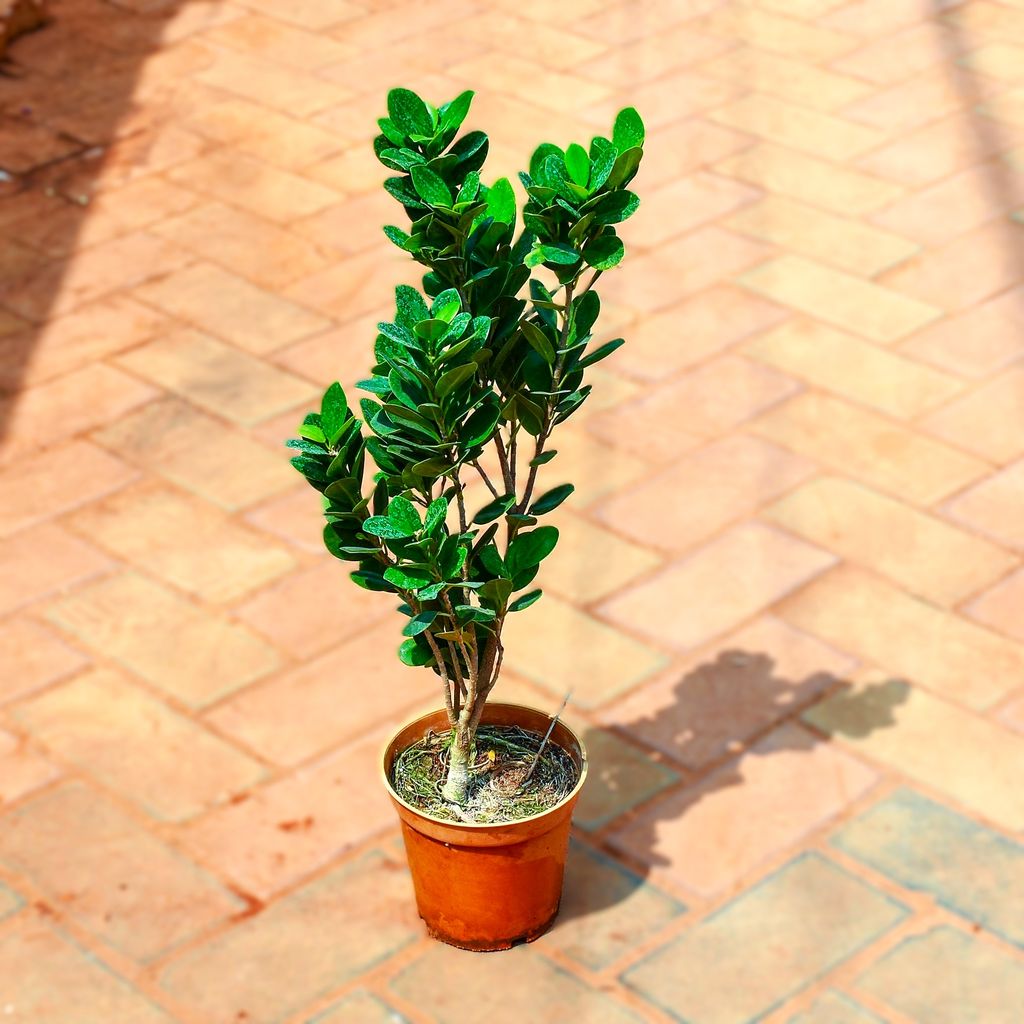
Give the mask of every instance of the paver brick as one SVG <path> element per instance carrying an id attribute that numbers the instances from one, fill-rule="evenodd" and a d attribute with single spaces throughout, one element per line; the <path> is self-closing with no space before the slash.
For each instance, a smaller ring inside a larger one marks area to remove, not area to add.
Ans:
<path id="1" fill-rule="evenodd" d="M 853 335 L 810 319 L 798 318 L 758 336 L 742 346 L 744 353 L 823 389 L 901 419 L 911 419 L 951 398 L 963 387 L 957 378 L 867 342 Z"/>
<path id="2" fill-rule="evenodd" d="M 605 710 L 601 719 L 695 771 L 741 749 L 749 739 L 837 684 L 856 664 L 855 660 L 772 616 L 761 616 L 748 625 L 704 648 Z"/>
<path id="3" fill-rule="evenodd" d="M 20 914 L 0 925 L 0 986 L 4 994 L 4 1005 L 12 1007 L 12 1019 L 34 1024 L 92 1024 L 97 1019 L 125 1024 L 172 1024 L 173 1019 L 120 976 L 62 933 L 32 915 Z"/>
<path id="4" fill-rule="evenodd" d="M 119 358 L 122 366 L 206 409 L 243 425 L 251 425 L 313 397 L 313 389 L 308 383 L 212 337 L 192 329 L 183 329 L 158 339 Z"/>
<path id="5" fill-rule="evenodd" d="M 0 861 L 28 876 L 71 918 L 125 954 L 140 961 L 149 960 L 245 908 L 243 902 L 223 888 L 216 880 L 140 826 L 108 799 L 76 783 L 24 804 L 6 816 L 4 833 L 0 840 Z M 68 857 L 67 839 L 71 829 L 79 846 L 74 857 Z"/>
<path id="6" fill-rule="evenodd" d="M 397 709 L 429 704 L 430 709 L 441 706 L 439 688 L 431 680 L 401 664 L 396 654 L 401 634 L 394 617 L 351 638 L 324 654 L 244 691 L 208 712 L 210 720 L 222 731 L 277 764 L 293 765 L 360 735 L 372 727 L 393 718 Z M 339 694 L 347 694 L 343 713 L 339 707 Z"/>
<path id="7" fill-rule="evenodd" d="M 903 191 L 899 186 L 875 176 L 773 143 L 761 142 L 716 164 L 715 169 L 789 198 L 810 203 L 842 216 L 862 216 L 894 201 Z"/>
<path id="8" fill-rule="evenodd" d="M 0 624 L 0 702 L 6 702 L 39 689 L 74 673 L 89 664 L 89 658 L 60 639 L 50 630 L 26 617 L 13 617 Z"/>
<path id="9" fill-rule="evenodd" d="M 221 876 L 232 880 L 241 890 L 266 900 L 336 859 L 353 846 L 397 823 L 394 812 L 380 782 L 379 754 L 390 735 L 378 731 L 298 770 L 295 774 L 253 790 L 245 796 L 192 821 L 181 834 L 183 842 L 204 863 L 215 867 Z"/>
<path id="10" fill-rule="evenodd" d="M 739 525 L 643 582 L 602 603 L 599 610 L 604 617 L 651 640 L 685 652 L 736 626 L 835 563 L 834 555 L 759 524 L 748 523 Z"/>
<path id="11" fill-rule="evenodd" d="M 687 931 L 670 944 L 641 961 L 626 974 L 626 982 L 680 1020 L 699 1020 L 714 1024 L 742 1024 L 767 1012 L 896 924 L 905 914 L 904 907 L 815 853 L 798 858 Z M 745 983 L 735 984 L 740 975 Z"/>
<path id="12" fill-rule="evenodd" d="M 881 1018 L 855 1003 L 850 997 L 833 990 L 828 990 L 821 996 L 805 1011 L 801 1012 L 790 1018 L 787 1024 L 881 1024 Z"/>
<path id="13" fill-rule="evenodd" d="M 666 655 L 552 595 L 544 597 L 543 610 L 509 619 L 505 627 L 506 662 L 513 670 L 560 697 L 572 686 L 576 703 L 585 708 L 600 705 L 651 675 L 666 664 Z M 566 637 L 572 637 L 570 644 L 563 641 Z"/>
<path id="14" fill-rule="evenodd" d="M 949 927 L 941 927 L 907 939 L 857 978 L 856 987 L 878 998 L 910 1018 L 942 1024 L 958 1024 L 971 1018 L 993 1024 L 1014 1024 L 1018 1007 L 1024 1000 L 1024 966 L 998 948 Z"/>
<path id="15" fill-rule="evenodd" d="M 773 369 L 734 355 L 724 355 L 635 398 L 603 412 L 589 420 L 588 428 L 607 442 L 629 448 L 638 456 L 664 462 L 675 462 L 688 448 L 697 446 L 701 440 L 715 438 L 797 392 L 801 387 L 793 379 Z"/>
<path id="16" fill-rule="evenodd" d="M 12 717 L 44 746 L 157 817 L 173 820 L 185 819 L 248 788 L 262 777 L 265 769 L 258 763 L 110 669 L 98 669 L 14 706 Z"/>
<path id="17" fill-rule="evenodd" d="M 294 470 L 281 456 L 240 429 L 197 409 L 180 398 L 168 396 L 150 403 L 93 433 L 91 438 L 144 470 L 157 473 L 176 484 L 230 511 L 245 507 L 288 488 L 295 480 Z"/>
<path id="18" fill-rule="evenodd" d="M 919 249 L 915 243 L 890 232 L 879 230 L 870 225 L 826 212 L 785 196 L 769 195 L 757 203 L 744 207 L 728 218 L 727 223 L 734 230 L 777 245 L 787 250 L 851 273 L 870 277 L 908 258 Z"/>
<path id="19" fill-rule="evenodd" d="M 1024 522 L 1018 514 L 1024 494 L 1024 460 L 1018 460 L 1000 471 L 992 474 L 956 496 L 944 506 L 944 511 L 953 519 L 976 529 L 992 537 L 1001 543 L 1015 549 L 1024 550 Z"/>
<path id="20" fill-rule="evenodd" d="M 786 255 L 757 267 L 741 276 L 741 283 L 767 298 L 842 328 L 846 327 L 882 344 L 894 342 L 937 318 L 938 309 L 842 271 L 835 270 L 799 256 Z"/>
<path id="21" fill-rule="evenodd" d="M 856 690 L 837 693 L 804 713 L 805 720 L 825 733 L 840 740 L 861 755 L 895 769 L 1009 830 L 1024 828 L 1024 801 L 1017 781 L 1024 762 L 1024 737 L 887 674 L 875 672 L 865 678 Z"/>
<path id="22" fill-rule="evenodd" d="M 46 617 L 89 646 L 103 652 L 143 678 L 193 707 L 203 706 L 278 668 L 281 660 L 273 649 L 243 626 L 202 609 L 171 591 L 134 573 L 125 572 L 82 587 L 50 606 Z"/>
<path id="23" fill-rule="evenodd" d="M 676 461 L 674 465 L 629 489 L 625 489 L 598 504 L 595 514 L 602 522 L 638 542 L 665 550 L 682 552 L 713 535 L 723 525 L 752 512 L 762 503 L 773 499 L 813 475 L 815 468 L 813 463 L 758 438 L 738 436 L 721 439 Z"/>
<path id="24" fill-rule="evenodd" d="M 821 477 L 807 483 L 763 511 L 764 518 L 851 561 L 867 567 L 914 593 L 944 605 L 953 605 L 1004 575 L 1018 562 L 1013 555 L 995 545 L 897 501 L 855 483 L 835 477 Z"/>
<path id="25" fill-rule="evenodd" d="M 277 349 L 328 328 L 329 321 L 212 264 L 197 263 L 159 280 L 149 282 L 137 291 L 138 297 L 166 312 L 251 352 L 260 354 Z"/>
<path id="26" fill-rule="evenodd" d="M 1024 948 L 1024 927 L 1015 911 L 1024 882 L 1024 846 L 910 789 L 900 789 L 842 827 L 831 839 L 832 844 L 907 888 L 932 894 L 944 907 Z"/>
<path id="27" fill-rule="evenodd" d="M 1024 603 L 1024 570 L 1018 569 L 975 598 L 965 606 L 964 610 L 974 619 L 1024 644 L 1024 618 L 1021 614 Z"/>
<path id="28" fill-rule="evenodd" d="M 902 500 L 931 504 L 975 481 L 987 471 L 987 464 L 944 443 L 833 396 L 808 391 L 769 411 L 754 421 L 750 428 L 761 436 L 823 463 L 835 472 L 850 476 Z"/>
<path id="29" fill-rule="evenodd" d="M 408 875 L 390 852 L 374 850 L 293 892 L 227 932 L 191 948 L 169 963 L 160 976 L 161 986 L 194 1011 L 218 1020 L 250 1020 L 255 1024 L 277 1024 L 398 950 L 419 934 Z"/>
<path id="30" fill-rule="evenodd" d="M 870 789 L 879 777 L 870 767 L 825 744 L 819 744 L 809 732 L 788 722 L 772 732 L 737 759 L 725 763 L 695 784 L 672 792 L 649 805 L 634 819 L 610 835 L 611 845 L 687 889 L 707 898 L 723 892 L 762 863 L 800 843 Z"/>
<path id="31" fill-rule="evenodd" d="M 548 1021 L 575 1018 L 598 1024 L 640 1024 L 641 1018 L 617 1000 L 586 985 L 568 971 L 533 953 L 530 946 L 517 946 L 498 957 L 471 958 L 450 947 L 435 944 L 403 970 L 389 983 L 389 991 L 418 1008 L 440 1024 L 461 1024 L 466 1005 L 471 1005 L 495 1024 L 511 1024 L 541 1007 Z M 517 980 L 509 986 L 510 976 Z"/>
<path id="32" fill-rule="evenodd" d="M 287 551 L 251 530 L 232 521 L 220 510 L 198 498 L 186 496 L 163 485 L 146 482 L 129 488 L 77 512 L 71 520 L 77 531 L 136 567 L 152 573 L 214 604 L 239 598 L 262 584 L 270 583 L 295 565 Z"/>

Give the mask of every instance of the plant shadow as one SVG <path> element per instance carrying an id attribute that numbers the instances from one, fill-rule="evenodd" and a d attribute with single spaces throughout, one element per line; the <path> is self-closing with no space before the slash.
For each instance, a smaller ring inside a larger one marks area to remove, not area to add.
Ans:
<path id="1" fill-rule="evenodd" d="M 743 774 L 751 759 L 810 753 L 831 740 L 801 721 L 801 714 L 822 699 L 829 701 L 830 718 L 841 723 L 840 734 L 856 739 L 895 725 L 894 709 L 907 699 L 908 685 L 896 679 L 857 687 L 832 671 L 817 671 L 789 679 L 769 653 L 731 648 L 698 665 L 654 696 L 657 709 L 617 720 L 607 728 L 588 728 L 582 737 L 591 754 L 589 786 L 594 788 L 588 807 L 608 810 L 593 829 L 585 818 L 573 856 L 578 859 L 593 849 L 610 853 L 627 871 L 611 866 L 605 871 L 567 871 L 561 919 L 565 921 L 594 915 L 631 898 L 657 870 L 673 866 L 658 836 L 664 825 L 682 820 L 701 803 L 728 789 L 747 784 Z M 730 856 L 728 835 L 703 837 L 701 842 L 718 843 L 724 860 Z M 611 809 L 637 799 L 617 815 Z M 808 759 L 808 771 L 821 767 Z M 633 699 L 621 705 L 627 713 Z"/>
<path id="2" fill-rule="evenodd" d="M 86 246 L 114 243 L 146 227 L 138 209 L 148 198 L 142 194 L 122 201 L 120 187 L 141 179 L 159 165 L 189 156 L 185 142 L 198 140 L 174 127 L 172 115 L 182 111 L 183 71 L 212 56 L 189 42 L 190 31 L 219 14 L 220 0 L 60 0 L 52 5 L 48 23 L 12 41 L 0 66 L 0 312 L 0 443 L 7 436 L 18 397 L 26 387 L 58 378 L 108 352 L 101 317 L 90 329 L 87 311 L 119 285 L 119 264 L 112 258 L 105 274 L 90 267 L 88 281 L 75 271 L 76 254 Z M 82 311 L 86 313 L 78 330 L 50 331 L 51 318 Z M 133 223 L 118 223 L 130 212 Z"/>

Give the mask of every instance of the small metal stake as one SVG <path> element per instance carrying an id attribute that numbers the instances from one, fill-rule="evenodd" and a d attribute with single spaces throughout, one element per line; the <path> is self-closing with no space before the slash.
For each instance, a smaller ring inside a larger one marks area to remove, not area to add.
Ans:
<path id="1" fill-rule="evenodd" d="M 564 710 L 573 692 L 571 688 L 567 692 L 558 711 L 553 718 L 539 748 L 538 749 L 528 771 L 517 787 L 515 792 L 519 792 L 526 784 L 532 775 L 549 740 L 555 726 L 561 714 Z"/>

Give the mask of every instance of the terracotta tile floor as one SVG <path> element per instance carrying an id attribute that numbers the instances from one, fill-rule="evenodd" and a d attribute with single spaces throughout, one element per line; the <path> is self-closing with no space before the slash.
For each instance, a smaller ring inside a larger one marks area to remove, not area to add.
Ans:
<path id="1" fill-rule="evenodd" d="M 668 1024 L 1021 1024 L 1024 992 L 1024 6 L 1017 0 L 442 0 L 58 0 L 52 26 L 13 44 L 0 87 L 0 1020 L 23 1024 L 519 1024 Z M 547 607 L 516 622 L 502 693 L 552 709 L 573 683 L 571 718 L 593 750 L 592 781 L 577 822 L 563 915 L 549 936 L 500 956 L 466 955 L 427 941 L 414 914 L 393 817 L 376 780 L 376 751 L 390 727 L 433 699 L 430 684 L 392 657 L 398 630 L 388 603 L 356 590 L 320 547 L 316 498 L 287 466 L 281 444 L 322 385 L 362 377 L 391 285 L 414 274 L 378 230 L 397 216 L 368 146 L 388 87 L 402 83 L 440 103 L 468 86 L 479 92 L 471 122 L 492 134 L 489 178 L 514 173 L 540 139 L 588 139 L 623 104 L 636 103 L 651 127 L 625 265 L 602 287 L 607 328 L 632 342 L 595 375 L 596 396 L 558 445 L 579 491 L 558 519 L 570 533 L 550 565 Z"/>

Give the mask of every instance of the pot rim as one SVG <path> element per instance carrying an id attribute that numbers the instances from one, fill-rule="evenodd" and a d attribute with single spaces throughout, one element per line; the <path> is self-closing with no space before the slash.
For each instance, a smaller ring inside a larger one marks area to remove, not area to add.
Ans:
<path id="1" fill-rule="evenodd" d="M 420 715 L 399 727 L 383 746 L 379 763 L 381 775 L 387 791 L 392 800 L 419 818 L 439 825 L 483 833 L 503 830 L 540 820 L 555 813 L 577 798 L 587 777 L 589 762 L 586 747 L 576 732 L 559 716 L 558 722 L 575 740 L 580 752 L 579 777 L 572 790 L 555 805 L 545 810 L 529 816 L 502 822 L 467 822 L 438 818 L 406 802 L 396 791 L 390 782 L 387 761 L 389 749 L 401 732 L 423 719 L 444 713 L 443 708 Z M 520 703 L 497 701 L 488 703 L 484 708 L 493 707 L 502 707 L 523 710 L 546 717 L 549 722 L 556 717 L 552 714 Z"/>

